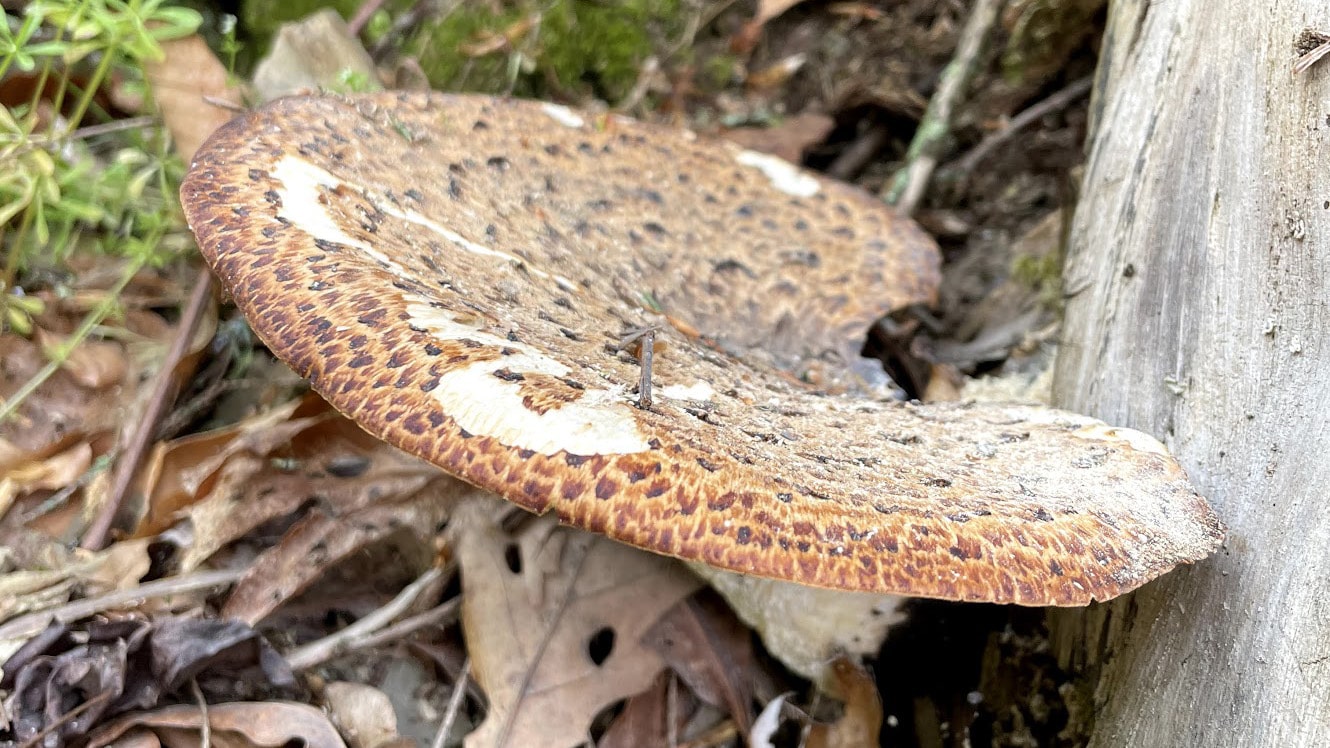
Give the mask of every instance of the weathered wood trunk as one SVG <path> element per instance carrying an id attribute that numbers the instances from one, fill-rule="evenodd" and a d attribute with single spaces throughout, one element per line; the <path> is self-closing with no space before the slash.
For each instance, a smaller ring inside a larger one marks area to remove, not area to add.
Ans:
<path id="1" fill-rule="evenodd" d="M 1151 432 L 1167 441 L 1231 528 L 1224 549 L 1200 565 L 1179 570 L 1121 602 L 1051 616 L 1059 656 L 1093 680 L 1095 746 L 1330 746 L 1330 59 L 1294 77 L 1295 40 L 1305 27 L 1330 27 L 1330 7 L 1322 0 L 1286 0 L 1268 4 L 1232 0 L 1120 1 L 1112 6 L 1096 95 L 1096 119 L 1083 193 L 1077 210 L 1065 280 L 1070 297 L 1056 392 L 1058 404 Z"/>

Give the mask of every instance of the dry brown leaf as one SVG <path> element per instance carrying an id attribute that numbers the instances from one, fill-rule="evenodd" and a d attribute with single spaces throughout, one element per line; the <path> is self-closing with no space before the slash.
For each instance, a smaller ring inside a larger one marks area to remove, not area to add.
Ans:
<path id="1" fill-rule="evenodd" d="M 326 684 L 323 694 L 324 705 L 333 721 L 345 738 L 349 748 L 377 748 L 398 739 L 397 716 L 387 695 L 378 689 L 365 684 L 339 681 Z"/>
<path id="2" fill-rule="evenodd" d="M 129 369 L 124 347 L 118 343 L 89 340 L 85 340 L 71 350 L 61 366 L 62 370 L 68 373 L 79 386 L 92 390 L 100 390 L 121 383 Z M 48 355 L 53 355 L 56 350 L 68 344 L 68 338 L 38 327 L 33 336 Z"/>
<path id="3" fill-rule="evenodd" d="M 135 586 L 147 571 L 150 563 L 146 541 L 130 541 L 119 543 L 101 552 L 89 552 L 81 549 L 67 550 L 62 544 L 51 542 L 41 533 L 29 532 L 21 541 L 28 546 L 17 561 L 24 567 L 0 574 L 0 623 L 24 614 L 53 609 L 69 601 L 76 591 L 86 597 Z M 8 658 L 28 637 L 0 640 L 0 663 Z M 13 542 L 12 536 L 4 542 Z"/>
<path id="4" fill-rule="evenodd" d="M 276 748 L 296 743 L 323 748 L 344 748 L 345 744 L 325 714 L 319 709 L 298 703 L 270 701 L 266 702 L 237 702 L 207 706 L 206 716 L 211 733 L 211 744 L 220 748 Z M 145 713 L 127 715 L 96 730 L 89 739 L 88 748 L 129 745 L 162 746 L 169 748 L 198 748 L 205 713 L 196 706 L 180 705 Z"/>
<path id="5" fill-rule="evenodd" d="M 26 613 L 48 609 L 66 602 L 77 584 L 77 577 L 73 568 L 11 571 L 0 576 L 0 621 L 5 621 Z M 25 640 L 0 640 L 0 658 L 6 658 Z"/>
<path id="6" fill-rule="evenodd" d="M 747 54 L 755 47 L 760 38 L 764 25 L 804 0 L 760 0 L 757 10 L 753 18 L 744 24 L 741 28 L 730 40 L 730 50 L 738 54 Z"/>
<path id="7" fill-rule="evenodd" d="M 148 547 L 151 541 L 147 538 L 120 541 L 98 553 L 96 562 L 83 576 L 87 583 L 83 592 L 86 597 L 136 586 L 146 575 L 149 570 L 151 563 Z"/>
<path id="8" fill-rule="evenodd" d="M 803 2 L 803 0 L 761 0 L 758 4 L 758 9 L 753 20 L 761 24 L 764 24 L 784 13 L 791 8 Z"/>
<path id="9" fill-rule="evenodd" d="M 436 530 L 444 521 L 458 497 L 472 490 L 459 481 L 439 475 L 436 482 L 420 491 L 409 500 L 396 504 L 373 505 L 355 512 L 336 516 L 315 512 L 304 517 L 284 535 L 281 541 L 258 558 L 227 600 L 220 614 L 223 618 L 236 618 L 253 624 L 261 620 L 287 600 L 304 590 L 332 567 L 352 554 L 405 529 L 420 547 L 427 547 Z"/>
<path id="10" fill-rule="evenodd" d="M 796 164 L 801 162 L 806 151 L 811 147 L 824 141 L 836 124 L 831 117 L 818 113 L 806 112 L 786 119 L 779 124 L 771 127 L 744 127 L 727 130 L 722 133 L 724 137 L 746 148 L 771 154 Z"/>
<path id="11" fill-rule="evenodd" d="M 149 513 L 135 534 L 150 536 L 183 519 L 190 531 L 180 564 L 183 569 L 193 569 L 222 547 L 267 521 L 288 515 L 313 498 L 340 516 L 377 503 L 394 504 L 440 476 L 440 471 L 373 438 L 330 409 L 322 399 L 312 396 L 255 416 L 225 429 L 184 437 L 157 448 L 148 469 Z"/>
<path id="12" fill-rule="evenodd" d="M 672 608 L 644 637 L 644 643 L 656 650 L 697 696 L 708 703 L 726 710 L 745 736 L 753 718 L 751 707 L 752 695 L 751 685 L 755 675 L 751 632 L 738 623 L 733 614 L 716 595 L 709 596 L 710 605 L 698 599 L 700 595 L 684 601 Z"/>
<path id="13" fill-rule="evenodd" d="M 59 369 L 19 403 L 14 414 L 0 423 L 0 482 L 14 470 L 64 454 L 74 461 L 81 448 L 94 460 L 109 454 L 129 420 L 125 416 L 143 396 L 150 378 L 145 375 L 160 358 L 174 330 L 153 308 L 179 302 L 180 288 L 170 276 L 147 269 L 135 276 L 117 299 L 123 304 L 122 313 L 102 321 L 102 327 L 115 331 L 102 340 L 92 339 L 81 341 Z M 77 279 L 75 292 L 65 297 L 45 290 L 33 294 L 45 302 L 45 311 L 34 319 L 35 333 L 31 339 L 7 333 L 0 334 L 0 402 L 11 398 L 48 364 L 48 354 L 65 343 L 91 310 L 106 301 L 108 290 L 126 271 L 122 260 L 77 256 L 69 261 Z M 57 485 L 54 480 L 17 488 L 14 481 L 0 489 L 0 510 L 7 510 L 9 501 L 20 501 L 24 512 L 31 512 L 47 498 L 43 493 L 72 487 L 88 477 L 93 481 L 74 495 L 74 500 L 43 507 L 44 514 L 27 520 L 29 526 L 60 538 L 71 538 L 81 529 L 86 506 L 95 506 L 97 482 L 90 463 L 76 474 L 62 472 L 66 480 Z M 206 346 L 212 327 L 204 323 L 194 347 Z"/>
<path id="14" fill-rule="evenodd" d="M 764 67 L 749 74 L 745 81 L 745 87 L 750 91 L 760 93 L 770 93 L 784 84 L 800 70 L 806 63 L 808 58 L 806 53 L 797 53 L 782 58 Z"/>
<path id="15" fill-rule="evenodd" d="M 292 401 L 234 425 L 209 432 L 186 436 L 157 446 L 144 469 L 146 477 L 147 512 L 133 534 L 143 536 L 159 533 L 174 521 L 180 511 L 206 498 L 228 462 L 240 455 L 266 457 L 312 423 L 311 418 L 295 419 L 291 416 L 300 403 Z M 253 459 L 251 471 L 243 472 L 246 479 L 259 469 L 260 461 Z"/>
<path id="16" fill-rule="evenodd" d="M 113 428 L 118 421 L 117 396 L 84 387 L 72 374 L 62 369 L 57 371 L 20 404 L 15 414 L 0 424 L 0 437 L 8 442 L 6 464 L 0 464 L 0 472 L 12 469 L 17 462 L 43 459 L 93 435 Z M 10 333 L 0 334 L 0 349 L 5 352 L 0 358 L 0 401 L 7 401 L 47 364 L 47 360 L 39 343 Z M 50 321 L 43 317 L 38 324 Z"/>
<path id="17" fill-rule="evenodd" d="M 837 720 L 829 724 L 819 723 L 812 726 L 806 742 L 807 748 L 857 748 L 864 746 L 877 745 L 883 721 L 881 700 L 873 679 L 866 670 L 846 658 L 838 658 L 829 670 L 828 692 L 845 702 L 844 714 Z"/>
<path id="18" fill-rule="evenodd" d="M 829 5 L 827 9 L 833 15 L 843 16 L 862 21 L 879 21 L 887 16 L 883 10 L 869 3 L 863 2 L 836 2 Z"/>
<path id="19" fill-rule="evenodd" d="M 92 462 L 92 446 L 86 442 L 78 442 L 68 449 L 46 458 L 13 464 L 0 473 L 0 517 L 5 514 L 16 497 L 27 492 L 38 490 L 55 490 L 72 483 L 89 468 Z"/>
<path id="20" fill-rule="evenodd" d="M 659 674 L 649 689 L 629 698 L 622 711 L 611 724 L 597 744 L 597 748 L 670 748 L 671 731 L 667 723 L 671 714 L 669 689 L 674 675 L 667 670 Z M 673 735 L 681 734 L 696 701 L 690 698 L 686 689 L 676 689 L 676 701 L 673 711 L 675 719 Z"/>
<path id="21" fill-rule="evenodd" d="M 0 687 L 10 692 L 5 704 L 13 718 L 12 737 L 27 744 L 45 733 L 51 736 L 40 743 L 49 746 L 80 743 L 89 730 L 124 713 L 155 708 L 165 696 L 193 682 L 215 693 L 240 681 L 266 691 L 293 689 L 296 682 L 289 666 L 261 635 L 239 622 L 184 616 L 129 616 L 117 618 L 95 618 L 83 624 L 54 622 L 6 661 Z M 66 716 L 79 707 L 87 707 L 77 720 Z"/>
<path id="22" fill-rule="evenodd" d="M 194 153 L 212 132 L 234 116 L 234 112 L 205 100 L 210 98 L 228 102 L 238 107 L 243 103 L 238 89 L 232 85 L 226 67 L 217 59 L 201 36 L 193 36 L 161 42 L 164 57 L 160 61 L 148 62 L 145 68 L 165 124 L 172 136 L 176 151 L 187 164 L 191 161 Z"/>
<path id="23" fill-rule="evenodd" d="M 462 628 L 470 650 L 475 678 L 487 694 L 491 706 L 483 724 L 466 739 L 466 746 L 570 746 L 584 742 L 593 717 L 608 704 L 646 689 L 665 664 L 658 655 L 640 643 L 642 635 L 661 615 L 700 584 L 674 562 L 581 532 L 562 528 L 548 532 L 554 521 L 549 515 L 531 522 L 538 530 L 510 538 L 491 523 L 492 502 L 480 501 L 463 505 L 454 516 L 453 524 L 463 585 Z M 598 663 L 591 652 L 606 654 Z"/>

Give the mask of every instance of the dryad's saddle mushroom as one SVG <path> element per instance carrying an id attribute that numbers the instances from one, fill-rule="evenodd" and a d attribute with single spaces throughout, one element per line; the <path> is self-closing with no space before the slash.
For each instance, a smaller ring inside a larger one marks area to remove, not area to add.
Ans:
<path id="1" fill-rule="evenodd" d="M 203 253 L 262 340 L 336 407 L 375 435 L 511 502 L 640 547 L 740 572 L 835 588 L 978 601 L 1074 605 L 1115 596 L 1216 548 L 1222 526 L 1161 444 L 1143 434 L 1051 408 L 979 404 L 927 405 L 820 390 L 789 370 L 814 360 L 831 370 L 854 361 L 868 325 L 896 307 L 930 299 L 938 274 L 937 248 L 915 226 L 865 194 L 775 159 L 682 132 L 540 103 L 436 93 L 282 99 L 223 126 L 198 154 L 181 194 Z M 642 362 L 652 351 L 651 398 L 641 396 Z M 648 329 L 655 345 L 624 345 Z"/>

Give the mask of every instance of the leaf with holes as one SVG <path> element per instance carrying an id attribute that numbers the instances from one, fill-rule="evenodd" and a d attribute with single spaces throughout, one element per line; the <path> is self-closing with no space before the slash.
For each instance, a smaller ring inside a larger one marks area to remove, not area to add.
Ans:
<path id="1" fill-rule="evenodd" d="M 515 537 L 508 537 L 487 519 L 494 509 L 492 502 L 478 501 L 459 508 L 452 523 L 463 584 L 462 623 L 477 680 L 489 698 L 489 711 L 483 724 L 467 738 L 467 746 L 571 746 L 583 743 L 593 718 L 608 705 L 646 689 L 665 665 L 662 659 L 639 639 L 663 613 L 701 584 L 677 564 L 591 535 L 555 528 L 548 519 L 537 520 Z"/>

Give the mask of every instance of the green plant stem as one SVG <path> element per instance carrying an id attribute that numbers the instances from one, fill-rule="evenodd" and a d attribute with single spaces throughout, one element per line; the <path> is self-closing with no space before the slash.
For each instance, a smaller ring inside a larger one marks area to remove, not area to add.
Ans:
<path id="1" fill-rule="evenodd" d="M 67 135 L 77 128 L 101 85 L 108 75 L 112 66 L 119 55 L 114 49 L 108 48 L 103 53 L 102 58 L 87 85 L 82 92 L 74 113 L 67 121 Z"/>
<path id="2" fill-rule="evenodd" d="M 30 114 L 36 114 L 47 82 L 52 74 L 53 62 L 50 58 L 46 58 L 43 63 L 41 73 L 30 102 Z M 56 92 L 52 97 L 53 110 L 57 113 L 61 112 L 68 85 L 68 74 L 59 76 Z M 53 41 L 58 43 L 64 41 L 65 33 L 65 26 L 58 26 Z"/>
<path id="3" fill-rule="evenodd" d="M 906 214 L 910 214 L 922 199 L 950 131 L 953 114 L 977 68 L 980 53 L 999 16 L 1004 0 L 976 0 L 962 29 L 953 58 L 944 69 L 939 82 L 907 151 L 906 165 L 890 177 L 879 193 L 880 197 Z"/>
<path id="4" fill-rule="evenodd" d="M 21 253 L 36 212 L 24 209 L 21 219 L 18 232 L 11 249 L 7 254 L 3 279 L 3 297 L 0 301 L 0 312 L 7 312 L 9 296 L 15 286 Z"/>
<path id="5" fill-rule="evenodd" d="M 40 371 L 26 382 L 0 407 L 0 423 L 9 418 L 17 409 L 24 399 L 32 394 L 64 364 L 75 347 L 85 339 L 90 333 L 119 303 L 121 293 L 143 265 L 139 260 L 130 263 L 125 272 L 113 288 L 108 290 L 106 298 L 101 302 L 87 315 L 73 334 L 52 352 L 51 359 Z"/>
<path id="6" fill-rule="evenodd" d="M 13 62 L 17 59 L 18 55 L 16 54 L 9 54 L 0 59 L 0 80 L 3 80 Z"/>

